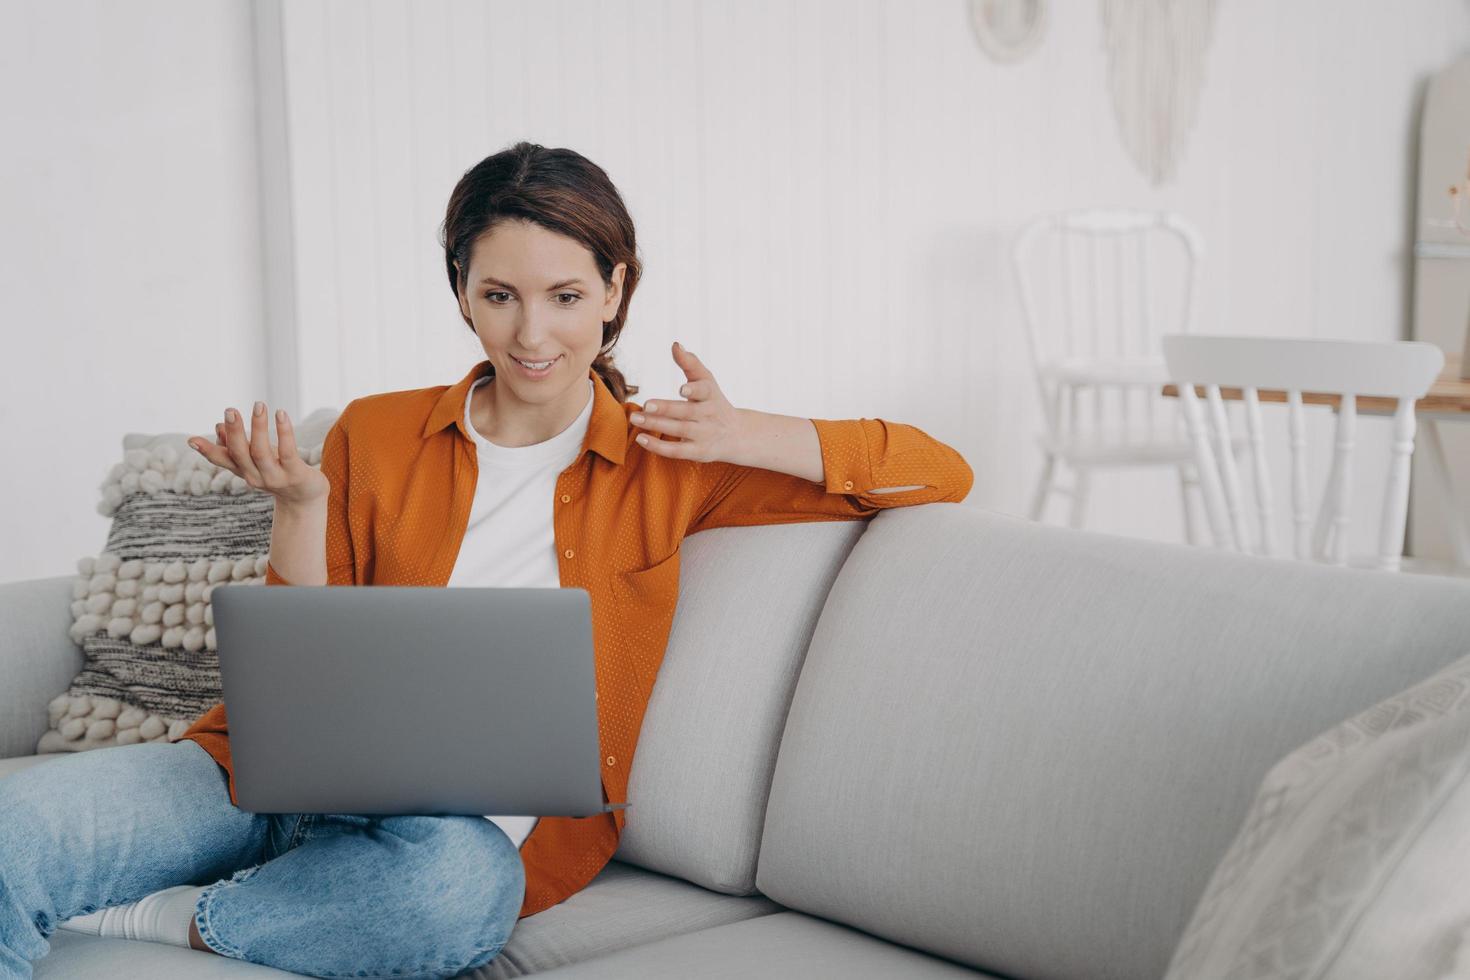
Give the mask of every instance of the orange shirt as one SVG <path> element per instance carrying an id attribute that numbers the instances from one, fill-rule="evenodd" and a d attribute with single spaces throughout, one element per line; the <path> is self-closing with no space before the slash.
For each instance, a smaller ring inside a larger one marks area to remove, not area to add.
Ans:
<path id="1" fill-rule="evenodd" d="M 679 547 L 684 536 L 713 527 L 867 518 L 884 508 L 964 499 L 973 484 L 972 470 L 959 453 L 913 426 L 876 419 L 814 420 L 825 472 L 821 483 L 762 468 L 661 457 L 637 444 L 627 415 L 643 406 L 619 401 L 591 370 L 594 402 L 580 458 L 559 474 L 552 512 L 561 586 L 584 588 L 590 595 L 603 784 L 607 801 L 623 803 L 636 742 L 667 641 L 678 595 Z M 330 481 L 326 538 L 328 585 L 445 586 L 454 567 L 473 501 L 479 459 L 463 413 L 470 385 L 492 367 L 485 359 L 454 385 L 373 394 L 350 401 L 325 437 L 320 468 Z M 520 917 L 551 907 L 583 888 L 613 857 L 626 816 L 621 809 L 591 817 L 541 817 L 521 848 L 527 886 Z M 224 705 L 209 708 L 181 737 L 194 739 L 227 771 L 231 803 L 236 799 Z M 266 585 L 289 584 L 269 565 Z M 880 494 L 875 489 L 906 486 L 919 488 Z"/>

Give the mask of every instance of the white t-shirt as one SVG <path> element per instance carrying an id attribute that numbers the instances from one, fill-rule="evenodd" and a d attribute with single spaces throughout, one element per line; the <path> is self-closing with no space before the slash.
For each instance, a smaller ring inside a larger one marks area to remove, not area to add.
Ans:
<path id="1" fill-rule="evenodd" d="M 472 385 L 465 404 L 465 425 L 477 447 L 478 477 L 468 526 L 447 587 L 560 587 L 553 523 L 553 503 L 557 477 L 580 456 L 593 405 L 593 380 L 588 377 L 586 403 L 578 417 L 564 430 L 545 441 L 524 447 L 503 447 L 487 441 L 470 423 L 470 407 L 475 389 L 493 379 L 481 378 Z M 485 816 L 503 829 L 519 849 L 537 822 L 536 816 Z"/>

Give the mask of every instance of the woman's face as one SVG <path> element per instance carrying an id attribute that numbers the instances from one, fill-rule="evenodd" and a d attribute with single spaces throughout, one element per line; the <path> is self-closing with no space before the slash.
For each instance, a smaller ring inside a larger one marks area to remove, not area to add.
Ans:
<path id="1" fill-rule="evenodd" d="M 544 404 L 573 389 L 580 396 L 592 363 L 601 351 L 603 325 L 618 313 L 626 264 L 620 262 L 613 270 L 611 287 L 603 284 L 592 252 L 575 240 L 525 220 L 503 221 L 474 242 L 460 304 L 495 369 L 496 385 L 506 384 L 522 400 Z M 517 363 L 516 359 L 539 362 L 555 360 L 548 370 L 533 375 Z"/>

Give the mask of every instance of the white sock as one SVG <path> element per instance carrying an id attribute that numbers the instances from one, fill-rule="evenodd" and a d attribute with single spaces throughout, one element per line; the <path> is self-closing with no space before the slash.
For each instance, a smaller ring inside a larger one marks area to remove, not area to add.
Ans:
<path id="1" fill-rule="evenodd" d="M 206 886 L 178 885 L 157 891 L 131 903 L 99 909 L 92 913 L 76 916 L 58 923 L 58 928 L 105 937 L 113 937 L 167 943 L 190 948 L 189 935 L 197 900 Z"/>

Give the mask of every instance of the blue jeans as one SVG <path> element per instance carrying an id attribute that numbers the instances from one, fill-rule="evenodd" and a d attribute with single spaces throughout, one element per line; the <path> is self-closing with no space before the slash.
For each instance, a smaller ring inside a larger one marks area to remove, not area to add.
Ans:
<path id="1" fill-rule="evenodd" d="M 499 826 L 477 815 L 253 814 L 230 803 L 226 773 L 196 742 L 186 739 L 94 749 L 52 759 L 0 778 L 0 978 L 29 978 L 58 922 L 181 884 L 208 885 L 196 905 L 196 924 L 206 945 L 226 956 L 316 977 L 450 977 L 487 963 L 501 951 L 517 921 L 526 886 L 519 852 Z"/>

